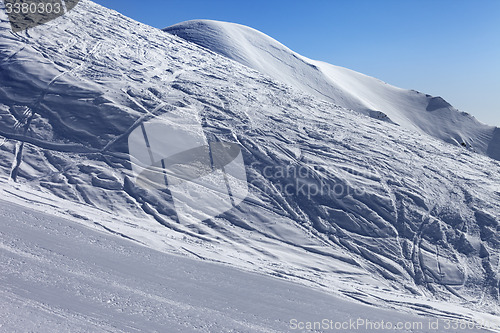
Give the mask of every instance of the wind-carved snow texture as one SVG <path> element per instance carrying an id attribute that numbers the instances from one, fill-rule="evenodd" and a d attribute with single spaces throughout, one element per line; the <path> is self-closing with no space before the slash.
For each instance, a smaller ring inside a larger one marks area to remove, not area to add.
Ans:
<path id="1" fill-rule="evenodd" d="M 69 13 L 42 26 L 18 34 L 12 33 L 7 18 L 1 13 L 0 35 L 0 171 L 5 176 L 36 190 L 37 199 L 29 191 L 14 191 L 9 182 L 1 183 L 6 198 L 23 197 L 28 202 L 79 218 L 85 224 L 92 218 L 97 226 L 157 249 L 182 253 L 321 287 L 369 304 L 386 303 L 421 313 L 451 313 L 450 303 L 498 315 L 500 253 L 498 236 L 500 204 L 499 162 L 473 151 L 442 142 L 427 134 L 380 119 L 367 117 L 279 81 L 183 39 L 139 23 L 85 0 L 81 2 Z M 143 189 L 135 185 L 127 143 L 128 135 L 146 121 L 181 108 L 191 108 L 200 121 L 208 141 L 223 141 L 240 145 L 247 168 L 249 195 L 239 206 L 215 218 L 196 223 L 178 222 L 170 192 Z M 397 118 L 384 110 L 374 110 L 385 113 L 397 124 Z M 54 203 L 47 199 L 53 195 L 60 197 Z M 426 116 L 443 110 L 425 111 Z M 89 210 L 100 213 L 88 216 Z"/>

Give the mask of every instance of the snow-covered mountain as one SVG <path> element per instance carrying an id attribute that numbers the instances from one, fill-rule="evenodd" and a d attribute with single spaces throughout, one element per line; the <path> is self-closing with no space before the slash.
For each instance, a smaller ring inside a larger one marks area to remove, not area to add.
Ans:
<path id="1" fill-rule="evenodd" d="M 101 229 L 158 250 L 190 256 L 199 260 L 209 260 L 310 285 L 357 301 L 424 314 L 464 317 L 498 319 L 500 252 L 500 163 L 488 156 L 435 139 L 466 141 L 479 151 L 495 150 L 490 128 L 425 95 L 401 90 L 347 70 L 306 60 L 261 34 L 247 28 L 230 29 L 231 33 L 250 31 L 260 43 L 276 46 L 275 56 L 292 69 L 281 78 L 268 67 L 257 70 L 214 52 L 184 39 L 137 22 L 86 0 L 62 17 L 23 33 L 13 33 L 5 15 L 0 10 L 0 184 L 3 199 L 69 218 L 93 228 Z M 127 137 L 145 122 L 169 113 L 198 119 L 207 138 L 239 144 L 246 166 L 249 196 L 234 209 L 202 222 L 178 219 L 170 192 L 137 187 Z M 246 41 L 238 36 L 221 44 L 226 51 L 233 40 L 232 51 L 267 66 L 264 55 L 249 57 L 256 45 L 239 45 L 235 40 Z M 336 94 L 320 99 L 306 79 L 312 80 L 308 67 Z M 392 121 L 360 115 L 361 108 L 384 112 Z M 456 118 L 456 128 L 445 118 L 444 113 Z M 423 106 L 427 118 L 418 118 Z M 208 24 L 206 34 L 210 37 L 212 23 Z M 426 123 L 437 127 L 421 128 Z M 432 132 L 441 126 L 443 132 Z M 0 238 L 4 245 L 10 240 Z"/>
<path id="2" fill-rule="evenodd" d="M 296 53 L 272 38 L 254 29 L 238 24 L 208 20 L 194 20 L 177 24 L 163 30 L 209 49 L 261 72 L 279 81 L 317 97 L 334 103 L 342 107 L 355 110 L 375 118 L 395 123 L 409 129 L 428 134 L 447 142 L 458 145 L 465 144 L 476 151 L 500 160 L 500 129 L 480 123 L 471 115 L 457 110 L 440 97 L 435 97 L 412 90 L 400 89 L 379 80 L 348 69 L 322 62 L 309 59 Z"/>

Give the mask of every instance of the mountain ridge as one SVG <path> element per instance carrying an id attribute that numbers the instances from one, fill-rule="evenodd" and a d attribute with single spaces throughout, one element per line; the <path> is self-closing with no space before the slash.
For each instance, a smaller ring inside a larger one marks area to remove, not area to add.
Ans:
<path id="1" fill-rule="evenodd" d="M 344 68 L 319 61 L 309 59 L 291 50 L 279 42 L 257 30 L 239 24 L 210 20 L 191 20 L 168 27 L 162 30 L 197 44 L 261 72 L 298 89 L 332 102 L 345 108 L 352 109 L 377 119 L 393 122 L 407 128 L 424 133 L 456 145 L 464 145 L 498 160 L 499 151 L 494 136 L 495 127 L 483 124 L 465 112 L 460 112 L 440 97 L 435 97 L 412 90 L 408 90 L 395 87 L 375 78 Z"/>

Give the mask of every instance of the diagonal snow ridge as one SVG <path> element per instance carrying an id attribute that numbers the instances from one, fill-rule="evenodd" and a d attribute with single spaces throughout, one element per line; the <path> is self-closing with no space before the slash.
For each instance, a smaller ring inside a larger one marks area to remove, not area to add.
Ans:
<path id="1" fill-rule="evenodd" d="M 317 97 L 349 109 L 355 110 L 374 118 L 398 124 L 406 128 L 430 135 L 449 143 L 460 145 L 465 144 L 468 148 L 499 160 L 500 151 L 497 128 L 483 124 L 467 113 L 458 111 L 440 97 L 435 97 L 412 90 L 400 89 L 379 80 L 348 69 L 322 62 L 309 59 L 296 53 L 272 38 L 252 28 L 233 23 L 208 20 L 191 20 L 168 27 L 163 30 L 197 44 L 254 69 L 279 81 Z"/>
<path id="2" fill-rule="evenodd" d="M 476 317 L 480 311 L 498 315 L 500 252 L 498 229 L 500 214 L 500 162 L 473 151 L 434 139 L 432 130 L 442 127 L 445 141 L 465 128 L 473 131 L 462 139 L 473 138 L 477 150 L 491 138 L 484 126 L 452 109 L 435 99 L 427 111 L 431 97 L 398 89 L 344 69 L 318 63 L 311 67 L 303 57 L 282 58 L 289 51 L 280 45 L 274 54 L 297 73 L 297 81 L 308 75 L 305 65 L 322 77 L 338 75 L 337 85 L 327 84 L 338 93 L 333 100 L 318 97 L 316 93 L 240 63 L 184 39 L 137 22 L 86 0 L 62 17 L 23 33 L 12 33 L 5 15 L 0 14 L 0 143 L 0 186 L 3 198 L 71 218 L 89 226 L 111 232 L 155 249 L 210 260 L 306 284 L 366 303 L 394 307 L 429 315 L 452 313 L 459 317 Z M 181 110 L 191 110 L 193 118 L 199 119 L 207 141 L 238 144 L 245 160 L 249 193 L 247 198 L 234 209 L 202 222 L 186 219 L 179 223 L 171 192 L 141 188 L 135 184 L 127 138 L 141 123 Z M 386 109 L 378 106 L 387 104 L 386 91 L 399 102 Z M 8 179 L 17 158 L 16 184 Z M 356 105 L 363 105 L 374 117 L 364 117 Z M 437 118 L 421 118 L 420 107 Z M 344 95 L 345 86 L 360 86 L 364 89 L 348 89 L 351 95 Z M 27 108 L 31 110 L 30 123 L 25 122 Z M 270 41 L 255 31 L 258 41 Z M 424 131 L 422 123 L 436 126 Z M 234 43 L 233 52 L 243 49 Z M 379 119 L 384 113 L 392 120 Z M 23 145 L 22 155 L 15 147 Z M 262 57 L 263 65 L 271 59 Z M 445 113 L 453 119 L 447 123 Z"/>

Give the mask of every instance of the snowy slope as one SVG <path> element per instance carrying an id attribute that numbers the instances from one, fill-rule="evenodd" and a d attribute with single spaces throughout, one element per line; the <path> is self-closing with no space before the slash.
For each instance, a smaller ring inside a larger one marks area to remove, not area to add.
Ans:
<path id="1" fill-rule="evenodd" d="M 309 59 L 292 51 L 277 41 L 262 33 L 251 28 L 237 24 L 207 20 L 194 20 L 177 24 L 163 30 L 200 45 L 261 72 L 279 81 L 323 99 L 330 101 L 340 106 L 358 111 L 378 119 L 383 119 L 457 145 L 465 143 L 474 150 L 500 160 L 500 138 L 495 127 L 482 124 L 469 114 L 458 111 L 440 97 L 433 97 L 416 91 L 397 88 L 374 78 L 340 67 Z"/>
<path id="2" fill-rule="evenodd" d="M 0 206 L 0 218 L 2 229 L 0 236 L 0 263 L 2 268 L 0 296 L 0 332 L 7 332 L 201 332 L 205 333 L 234 332 L 289 332 L 300 323 L 330 321 L 342 323 L 350 321 L 356 323 L 356 332 L 371 332 L 370 326 L 383 322 L 387 325 L 408 325 L 408 329 L 397 330 L 403 332 L 436 332 L 429 328 L 429 322 L 435 323 L 436 319 L 385 310 L 341 299 L 323 292 L 274 278 L 243 272 L 227 266 L 161 253 L 68 220 L 40 213 L 1 201 Z M 443 319 L 438 321 L 439 327 L 444 328 L 447 322 Z M 479 328 L 468 332 L 481 332 Z"/>
<path id="3" fill-rule="evenodd" d="M 0 14 L 0 185 L 3 199 L 95 226 L 161 251 L 178 253 L 202 260 L 212 260 L 321 288 L 326 292 L 368 303 L 426 314 L 479 317 L 487 313 L 498 315 L 500 255 L 499 247 L 500 163 L 486 156 L 442 142 L 418 131 L 364 116 L 254 70 L 183 39 L 139 23 L 88 1 L 82 1 L 69 14 L 24 33 L 13 34 L 4 14 Z M 135 186 L 127 142 L 128 134 L 150 118 L 179 111 L 200 119 L 206 136 L 241 145 L 249 184 L 249 196 L 236 208 L 208 221 L 178 223 L 171 195 L 165 191 L 148 191 Z"/>

